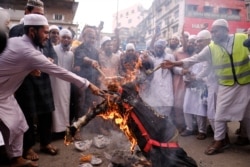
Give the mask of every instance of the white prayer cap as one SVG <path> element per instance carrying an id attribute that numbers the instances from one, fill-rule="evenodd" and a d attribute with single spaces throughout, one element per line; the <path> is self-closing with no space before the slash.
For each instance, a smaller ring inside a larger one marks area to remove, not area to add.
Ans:
<path id="1" fill-rule="evenodd" d="M 38 14 L 28 14 L 24 16 L 24 25 L 29 25 L 38 26 L 49 25 L 47 20 L 45 16 Z"/>
<path id="2" fill-rule="evenodd" d="M 106 36 L 102 37 L 102 38 L 100 42 L 101 47 L 105 42 L 110 41 L 111 41 L 111 38 L 107 36 Z"/>
<path id="3" fill-rule="evenodd" d="M 126 51 L 129 50 L 135 50 L 135 47 L 133 43 L 128 43 L 126 46 Z"/>
<path id="4" fill-rule="evenodd" d="M 54 29 L 60 31 L 59 27 L 56 25 L 52 25 L 49 27 L 49 31 L 53 30 Z"/>
<path id="5" fill-rule="evenodd" d="M 42 1 L 38 0 L 28 0 L 26 6 L 40 7 L 44 7 L 44 3 Z"/>
<path id="6" fill-rule="evenodd" d="M 212 24 L 212 27 L 216 26 L 220 26 L 224 27 L 228 29 L 229 28 L 228 23 L 225 19 L 219 19 L 215 20 Z"/>
<path id="7" fill-rule="evenodd" d="M 197 36 L 195 35 L 189 35 L 188 40 L 196 40 L 197 38 Z"/>
<path id="8" fill-rule="evenodd" d="M 200 31 L 197 35 L 197 39 L 200 39 L 198 40 L 203 39 L 211 39 L 211 33 L 207 30 L 204 30 Z"/>
<path id="9" fill-rule="evenodd" d="M 179 36 L 177 35 L 173 35 L 172 34 L 171 39 L 175 39 L 173 38 L 180 40 Z"/>
<path id="10" fill-rule="evenodd" d="M 61 32 L 59 33 L 61 38 L 63 36 L 68 36 L 72 38 L 72 34 L 71 31 L 65 28 L 59 31 Z"/>
<path id="11" fill-rule="evenodd" d="M 166 47 L 167 43 L 166 44 L 166 40 L 162 39 L 158 39 L 154 44 L 154 47 L 159 46 Z"/>

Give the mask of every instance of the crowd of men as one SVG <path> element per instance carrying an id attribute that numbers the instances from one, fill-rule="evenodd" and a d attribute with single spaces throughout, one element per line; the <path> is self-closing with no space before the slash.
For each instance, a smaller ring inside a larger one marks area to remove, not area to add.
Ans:
<path id="1" fill-rule="evenodd" d="M 40 151 L 52 155 L 57 155 L 58 150 L 52 143 L 52 133 L 64 133 L 66 127 L 90 110 L 94 106 L 99 103 L 101 99 L 98 95 L 108 88 L 111 79 L 122 80 L 126 82 L 136 81 L 138 85 L 138 91 L 141 98 L 160 114 L 168 117 L 177 128 L 181 136 L 196 135 L 197 140 L 204 140 L 207 136 L 207 128 L 209 124 L 214 132 L 214 140 L 204 152 L 208 155 L 217 154 L 231 145 L 227 132 L 227 122 L 234 121 L 240 122 L 236 144 L 241 145 L 248 145 L 250 134 L 250 117 L 249 102 L 250 80 L 249 43 L 248 34 L 241 33 L 229 34 L 229 26 L 227 20 L 219 19 L 214 21 L 210 31 L 202 30 L 196 35 L 184 31 L 179 35 L 174 35 L 168 41 L 160 38 L 159 34 L 155 34 L 148 44 L 147 49 L 136 51 L 136 42 L 128 41 L 125 50 L 119 50 L 119 34 L 117 30 L 114 37 L 101 36 L 101 27 L 85 25 L 79 39 L 74 41 L 74 34 L 69 28 L 60 28 L 56 25 L 48 25 L 48 21 L 44 16 L 44 6 L 41 0 L 28 0 L 25 10 L 25 16 L 21 23 L 13 27 L 8 31 L 7 25 L 9 17 L 1 23 L 1 40 L 8 37 L 7 46 L 1 42 L 0 69 L 0 130 L 3 136 L 6 151 L 12 167 L 23 166 L 29 166 L 34 167 L 38 166 L 39 155 L 32 148 L 36 142 L 35 130 L 39 133 Z M 96 118 L 94 130 L 98 133 L 108 134 L 111 127 Z M 81 135 L 79 130 L 73 138 L 81 141 Z M 143 72 L 147 75 L 140 79 Z"/>

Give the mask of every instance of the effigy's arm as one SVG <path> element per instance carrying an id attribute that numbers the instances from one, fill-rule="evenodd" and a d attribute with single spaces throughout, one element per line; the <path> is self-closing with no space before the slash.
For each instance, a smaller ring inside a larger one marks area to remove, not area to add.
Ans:
<path id="1" fill-rule="evenodd" d="M 77 130 L 86 125 L 94 118 L 99 114 L 100 114 L 106 111 L 108 106 L 108 104 L 107 100 L 104 100 L 104 101 L 95 107 L 86 114 L 85 115 L 81 117 L 75 122 L 70 126 L 66 128 L 65 141 L 66 146 L 74 140 L 73 136 L 74 136 Z"/>

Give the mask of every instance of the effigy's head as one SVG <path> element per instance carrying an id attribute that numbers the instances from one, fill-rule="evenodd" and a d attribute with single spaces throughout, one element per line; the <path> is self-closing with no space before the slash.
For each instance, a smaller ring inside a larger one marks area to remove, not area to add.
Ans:
<path id="1" fill-rule="evenodd" d="M 123 84 L 121 87 L 122 91 L 121 94 L 121 98 L 124 99 L 128 98 L 130 96 L 134 96 L 132 97 L 138 96 L 138 86 L 136 82 L 128 82 L 130 83 Z"/>

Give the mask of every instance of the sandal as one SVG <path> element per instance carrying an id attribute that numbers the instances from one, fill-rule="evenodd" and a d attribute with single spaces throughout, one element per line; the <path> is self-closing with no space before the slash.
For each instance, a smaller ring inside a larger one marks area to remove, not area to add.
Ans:
<path id="1" fill-rule="evenodd" d="M 224 140 L 219 140 L 221 141 L 215 141 L 209 146 L 208 147 L 205 151 L 205 154 L 208 155 L 213 155 L 218 153 L 223 152 L 224 149 L 228 148 L 229 145 L 225 144 Z"/>
<path id="2" fill-rule="evenodd" d="M 34 161 L 38 161 L 39 159 L 39 157 L 37 153 L 35 152 L 34 151 L 31 147 L 30 149 L 25 152 L 24 151 L 24 156 L 23 157 L 28 160 Z"/>
<path id="3" fill-rule="evenodd" d="M 196 137 L 198 140 L 202 140 L 206 139 L 207 135 L 204 133 L 200 133 L 200 131 Z"/>
<path id="4" fill-rule="evenodd" d="M 49 144 L 45 146 L 41 146 L 40 151 L 47 154 L 52 155 L 57 155 L 58 153 L 58 149 L 54 146 L 53 146 L 50 144 Z"/>

